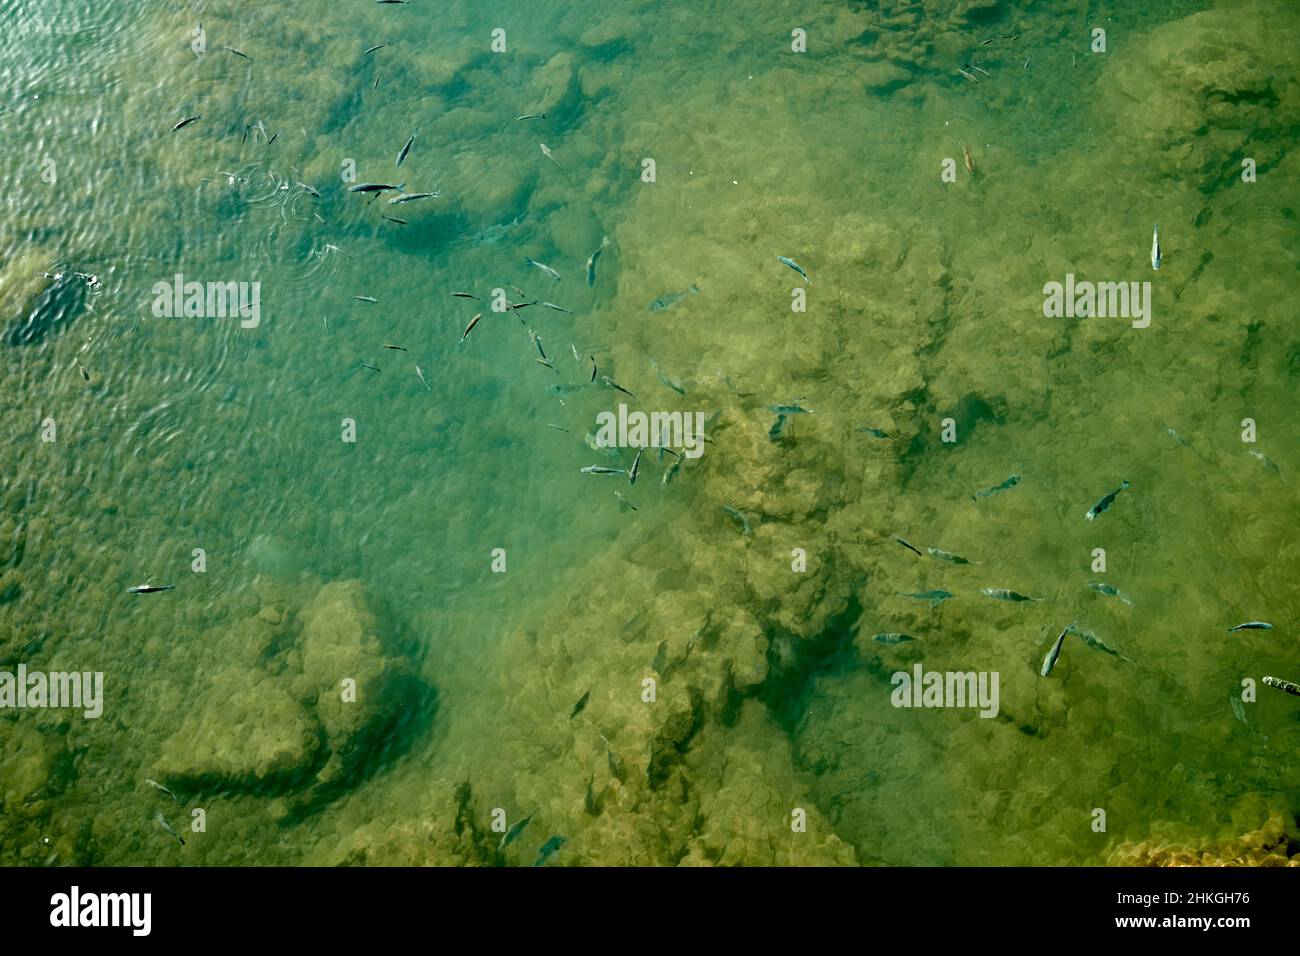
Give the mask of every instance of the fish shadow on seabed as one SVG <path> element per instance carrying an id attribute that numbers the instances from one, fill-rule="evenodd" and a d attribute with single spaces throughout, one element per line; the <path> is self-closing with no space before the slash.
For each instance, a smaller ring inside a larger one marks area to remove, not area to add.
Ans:
<path id="1" fill-rule="evenodd" d="M 86 281 L 70 273 L 55 280 L 36 296 L 34 303 L 24 305 L 25 315 L 21 314 L 6 324 L 1 338 L 6 346 L 39 344 L 77 319 L 86 308 L 88 291 Z"/>

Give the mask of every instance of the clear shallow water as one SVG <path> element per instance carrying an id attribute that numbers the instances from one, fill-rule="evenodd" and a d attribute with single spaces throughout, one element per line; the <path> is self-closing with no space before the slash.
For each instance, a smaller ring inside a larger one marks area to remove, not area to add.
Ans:
<path id="1" fill-rule="evenodd" d="M 1295 674 L 1295 324 L 1287 309 L 1296 269 L 1294 12 L 1275 4 L 1159 4 L 1140 14 L 1069 2 L 1017 14 L 965 3 L 885 12 L 853 4 L 725 7 L 444 4 L 408 5 L 115 4 L 111 11 L 8 4 L 0 135 L 18 146 L 5 170 L 0 299 L 7 325 L 31 332 L 4 346 L 0 666 L 104 671 L 104 717 L 31 710 L 3 714 L 4 863 L 529 863 L 552 833 L 569 839 L 552 863 L 1099 863 L 1125 840 L 1210 845 L 1297 812 L 1297 708 L 1269 687 L 1237 717 L 1228 699 L 1243 678 Z M 582 440 L 619 400 L 641 409 L 715 413 L 709 448 L 665 488 L 653 454 L 636 486 L 577 472 L 608 460 Z M 1000 673 L 1000 717 L 890 706 L 890 674 L 915 665 Z M 1071 272 L 1094 281 L 1152 281 L 1153 321 L 1044 319 L 1042 286 Z M 180 271 L 193 280 L 262 282 L 261 324 L 152 316 L 153 286 Z M 449 296 L 515 286 L 571 310 L 487 314 L 462 345 L 457 339 L 481 304 Z M 58 268 L 97 274 L 103 291 L 46 309 L 24 324 Z M 444 194 L 397 207 L 348 193 L 339 171 L 354 159 L 358 178 Z M 1075 617 L 1128 661 L 1070 642 L 1050 679 L 1037 677 L 1047 643 Z M 199 807 L 210 821 L 180 849 L 153 820 Z M 500 854 L 493 809 L 537 817 Z M 809 270 L 808 312 L 790 312 L 794 274 L 778 254 Z M 980 562 L 960 567 L 911 554 L 892 535 Z M 592 355 L 635 399 L 604 388 L 583 387 Z M 771 403 L 806 403 L 773 443 Z M 1125 478 L 1133 483 L 1095 523 L 1082 513 Z M 1008 587 L 1041 600 L 1013 605 L 981 597 L 980 587 Z M 939 588 L 957 596 L 933 608 L 896 594 Z M 1015 472 L 1021 485 L 975 503 L 969 496 Z M 1098 578 L 1117 584 L 1134 606 L 1086 590 Z M 1151 271 L 1148 235 L 1159 221 L 1165 262 Z M 123 593 L 145 579 L 178 587 L 156 597 Z M 360 704 L 336 704 L 342 678 L 358 679 Z M 1106 26 L 1110 52 L 1088 52 L 1088 29 Z M 882 630 L 921 638 L 893 648 L 869 641 Z M 701 290 L 658 312 L 647 304 L 694 285 Z M 1250 618 L 1275 622 L 1273 632 L 1225 633 Z M 965 62 L 994 74 L 976 86 L 954 72 Z M 1241 157 L 1258 159 L 1259 182 L 1239 182 Z M 527 329 L 536 330 L 555 369 L 539 366 Z M 794 26 L 808 30 L 808 53 L 788 51 Z M 791 809 L 809 812 L 808 833 L 790 833 Z M 608 235 L 592 288 L 584 264 Z M 560 270 L 558 284 L 525 263 L 526 255 Z M 1258 443 L 1241 443 L 1244 417 L 1259 423 Z M 790 571 L 792 548 L 808 552 L 808 572 Z M 191 573 L 192 548 L 206 549 L 208 571 Z M 1096 547 L 1107 549 L 1106 575 L 1089 570 Z M 208 52 L 189 49 L 201 21 Z M 721 507 L 747 515 L 746 536 Z"/>

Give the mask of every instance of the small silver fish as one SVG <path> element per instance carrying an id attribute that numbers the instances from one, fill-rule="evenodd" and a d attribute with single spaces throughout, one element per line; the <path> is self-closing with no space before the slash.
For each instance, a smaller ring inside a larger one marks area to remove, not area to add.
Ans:
<path id="1" fill-rule="evenodd" d="M 552 856 L 559 852 L 568 841 L 566 837 L 556 835 L 551 837 L 540 849 L 536 860 L 533 864 L 533 867 L 541 867 Z"/>
<path id="2" fill-rule="evenodd" d="M 1117 598 L 1127 605 L 1133 607 L 1133 602 L 1115 586 L 1108 583 L 1100 582 L 1091 582 L 1087 584 L 1087 588 L 1102 594 Z"/>
<path id="3" fill-rule="evenodd" d="M 362 193 L 390 191 L 400 191 L 405 188 L 405 183 L 396 185 L 369 183 L 361 183 L 349 186 L 349 192 Z"/>
<path id="4" fill-rule="evenodd" d="M 1265 676 L 1262 680 L 1265 685 L 1275 688 L 1291 695 L 1300 697 L 1300 685 L 1283 679 L 1271 676 Z"/>
<path id="5" fill-rule="evenodd" d="M 681 383 L 668 378 L 663 373 L 660 369 L 656 360 L 651 359 L 651 365 L 653 370 L 661 383 L 678 393 L 684 395 L 686 394 L 686 389 Z"/>
<path id="6" fill-rule="evenodd" d="M 435 191 L 433 192 L 409 193 L 403 193 L 386 201 L 390 205 L 396 205 L 427 198 L 440 198 L 442 193 Z"/>
<path id="7" fill-rule="evenodd" d="M 145 584 L 141 584 L 127 589 L 130 594 L 147 594 L 168 591 L 176 588 L 174 585 L 162 586 L 156 586 Z"/>
<path id="8" fill-rule="evenodd" d="M 1040 676 L 1045 678 L 1049 676 L 1057 661 L 1061 652 L 1065 637 L 1075 628 L 1076 621 L 1068 625 L 1060 634 L 1046 655 L 1040 670 Z"/>
<path id="9" fill-rule="evenodd" d="M 1250 621 L 1228 629 L 1228 633 L 1244 630 L 1251 630 L 1255 629 L 1262 630 L 1273 629 L 1273 624 L 1260 621 Z"/>
<path id="10" fill-rule="evenodd" d="M 531 820 L 535 815 L 537 811 L 535 810 L 523 819 L 518 821 L 510 827 L 502 837 L 498 845 L 498 851 L 502 850 L 517 839 Z"/>
<path id="11" fill-rule="evenodd" d="M 998 492 L 1012 488 L 1018 485 L 1021 480 L 1021 476 L 1017 474 L 1013 474 L 1001 483 L 995 486 L 987 487 L 978 491 L 972 496 L 972 500 L 978 500 L 992 495 Z"/>
<path id="12" fill-rule="evenodd" d="M 872 640 L 883 645 L 891 646 L 906 642 L 913 641 L 917 639 L 907 634 L 897 633 L 879 633 L 873 636 Z"/>
<path id="13" fill-rule="evenodd" d="M 954 597 L 953 593 L 940 589 L 934 589 L 923 592 L 916 593 L 896 592 L 898 596 L 927 601 L 933 606 L 938 604 L 947 599 Z"/>
<path id="14" fill-rule="evenodd" d="M 732 506 L 728 505 L 723 505 L 720 510 L 738 523 L 744 536 L 751 536 L 752 534 L 750 523 L 744 514 Z"/>
<path id="15" fill-rule="evenodd" d="M 637 507 L 631 503 L 631 502 L 621 491 L 615 490 L 614 494 L 620 503 L 620 510 L 630 509 L 635 512 L 638 511 Z"/>
<path id="16" fill-rule="evenodd" d="M 185 841 L 173 828 L 160 811 L 156 817 L 157 821 L 166 832 L 178 840 L 181 846 L 185 846 Z"/>
<path id="17" fill-rule="evenodd" d="M 1085 644 L 1089 647 L 1131 663 L 1130 659 L 1107 645 L 1092 633 L 1086 630 L 1075 627 L 1075 632 Z"/>
<path id="18" fill-rule="evenodd" d="M 778 256 L 777 260 L 800 274 L 807 286 L 811 286 L 811 281 L 803 268 L 790 258 L 783 256 Z"/>
<path id="19" fill-rule="evenodd" d="M 591 466 L 586 466 L 580 469 L 580 473 L 584 474 L 599 475 L 615 475 L 626 476 L 628 472 L 624 469 L 610 468 L 602 466 L 593 465 Z"/>
<path id="20" fill-rule="evenodd" d="M 983 588 L 980 593 L 991 598 L 1014 602 L 1028 602 L 1040 600 L 1006 589 Z"/>
<path id="21" fill-rule="evenodd" d="M 417 364 L 415 368 L 417 375 L 428 391 L 432 392 L 431 387 L 427 381 L 421 367 Z"/>
<path id="22" fill-rule="evenodd" d="M 377 304 L 377 299 L 370 296 L 365 296 L 353 295 L 352 299 L 372 304 Z"/>
<path id="23" fill-rule="evenodd" d="M 805 408 L 795 402 L 788 404 L 777 404 L 767 406 L 767 410 L 776 414 L 792 415 L 797 414 L 813 414 L 813 410 Z"/>
<path id="24" fill-rule="evenodd" d="M 1130 481 L 1124 480 L 1119 488 L 1103 497 L 1091 508 L 1085 513 L 1085 519 L 1091 521 L 1109 509 L 1111 505 L 1122 491 L 1130 487 Z"/>
<path id="25" fill-rule="evenodd" d="M 608 236 L 604 236 L 600 245 L 591 255 L 586 265 L 587 275 L 588 286 L 593 288 L 596 280 L 596 262 L 604 250 L 609 244 Z"/>
<path id="26" fill-rule="evenodd" d="M 525 257 L 527 263 L 537 268 L 555 281 L 561 281 L 561 276 L 556 270 L 546 265 L 528 257 Z"/>
<path id="27" fill-rule="evenodd" d="M 539 118 L 543 119 L 547 118 L 545 113 L 538 113 L 536 114 L 528 114 L 517 116 L 515 121 L 522 121 Z"/>
<path id="28" fill-rule="evenodd" d="M 200 115 L 195 115 L 184 119 L 178 122 L 172 129 L 173 132 L 178 130 L 202 118 Z"/>
<path id="29" fill-rule="evenodd" d="M 696 294 L 700 291 L 695 284 L 691 284 L 686 292 L 678 293 L 668 293 L 661 296 L 649 304 L 648 310 L 653 312 L 665 310 L 691 294 Z"/>
<path id="30" fill-rule="evenodd" d="M 542 154 L 547 158 L 558 165 L 558 161 L 554 157 L 550 149 L 544 144 L 539 144 Z"/>
<path id="31" fill-rule="evenodd" d="M 407 156 L 413 144 L 415 138 L 415 134 L 418 133 L 418 127 L 412 134 L 400 151 L 396 160 L 395 166 L 399 167 Z"/>
<path id="32" fill-rule="evenodd" d="M 972 564 L 972 562 L 956 554 L 931 547 L 927 547 L 927 552 L 935 559 L 961 565 Z"/>
<path id="33" fill-rule="evenodd" d="M 665 487 L 674 479 L 682 464 L 682 459 L 678 457 L 665 471 L 661 480 L 661 487 Z"/>
<path id="34" fill-rule="evenodd" d="M 644 449 L 638 449 L 633 463 L 628 473 L 629 485 L 634 485 L 639 471 L 639 467 Z"/>
<path id="35" fill-rule="evenodd" d="M 1159 270 L 1161 265 L 1162 259 L 1158 235 L 1158 222 L 1153 229 L 1153 237 L 1151 251 L 1151 262 L 1153 270 Z"/>
<path id="36" fill-rule="evenodd" d="M 860 432 L 866 433 L 878 439 L 888 439 L 891 437 L 885 432 L 879 429 L 871 427 L 860 427 L 856 430 Z"/>
<path id="37" fill-rule="evenodd" d="M 172 791 L 163 785 L 151 779 L 146 778 L 145 783 L 155 789 L 170 796 L 173 800 L 175 802 L 179 803 L 178 799 Z"/>

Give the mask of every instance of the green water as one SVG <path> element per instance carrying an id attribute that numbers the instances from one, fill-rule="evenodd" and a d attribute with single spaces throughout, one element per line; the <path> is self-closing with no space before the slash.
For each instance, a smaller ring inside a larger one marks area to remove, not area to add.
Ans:
<path id="1" fill-rule="evenodd" d="M 1300 7 L 1288 3 L 696 2 L 183 3 L 2 0 L 0 312 L 0 670 L 102 671 L 105 712 L 0 709 L 0 864 L 532 864 L 549 836 L 568 838 L 546 864 L 1099 864 L 1128 842 L 1218 850 L 1273 819 L 1296 835 L 1300 701 L 1259 683 L 1265 674 L 1297 681 L 1297 252 Z M 629 468 L 634 453 L 589 448 L 597 414 L 618 406 L 708 414 L 708 445 L 662 484 L 673 457 L 646 453 L 637 482 L 578 473 L 586 465 Z M 999 713 L 891 706 L 891 674 L 923 669 L 998 673 Z M 1043 317 L 1044 285 L 1070 273 L 1081 281 L 1151 282 L 1151 320 Z M 261 282 L 260 323 L 153 315 L 155 282 Z M 1051 640 L 1074 619 L 1123 658 L 1070 639 L 1049 678 L 1038 674 Z M 347 191 L 355 178 L 442 196 L 395 206 Z M 892 536 L 969 558 L 967 566 L 914 555 Z M 806 312 L 791 311 L 800 277 L 776 258 L 787 255 L 808 271 Z M 1126 479 L 1131 484 L 1095 522 L 1083 513 Z M 802 404 L 773 441 L 771 404 Z M 498 287 L 514 302 L 541 302 L 503 315 L 488 307 Z M 897 595 L 935 589 L 956 595 L 935 606 Z M 1010 588 L 1038 601 L 991 601 L 980 588 Z M 1164 262 L 1152 270 L 1149 237 L 1158 221 Z M 536 814 L 504 850 L 499 828 Z M 634 397 L 588 381 L 595 366 Z M 176 585 L 165 594 L 128 594 L 140 582 Z M 1132 604 L 1087 590 L 1111 582 Z M 608 236 L 589 287 L 585 263 Z M 971 500 L 1016 473 L 1015 488 Z M 918 638 L 885 647 L 878 631 Z M 1249 619 L 1276 627 L 1228 634 Z"/>

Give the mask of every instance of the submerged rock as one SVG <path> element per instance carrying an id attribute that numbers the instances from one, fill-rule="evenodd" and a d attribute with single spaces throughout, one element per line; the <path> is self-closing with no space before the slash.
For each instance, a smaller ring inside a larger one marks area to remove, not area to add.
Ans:
<path id="1" fill-rule="evenodd" d="M 221 789 L 273 792 L 293 788 L 309 778 L 320 749 L 320 728 L 314 717 L 296 701 L 283 683 L 250 668 L 229 667 L 214 678 L 207 691 L 190 707 L 179 728 L 163 744 L 155 770 L 157 776 L 173 786 L 194 790 Z"/>

